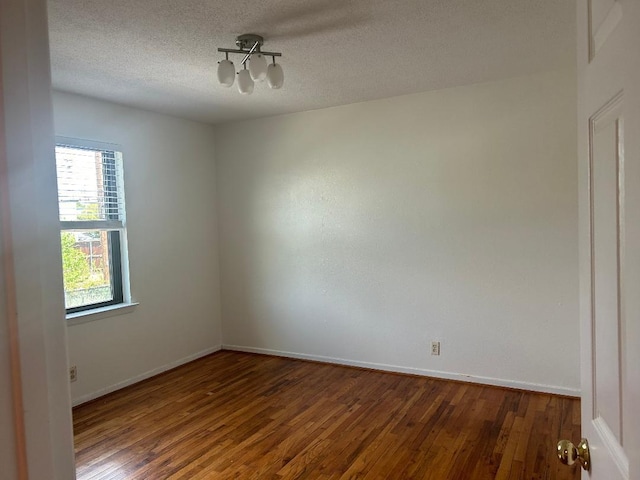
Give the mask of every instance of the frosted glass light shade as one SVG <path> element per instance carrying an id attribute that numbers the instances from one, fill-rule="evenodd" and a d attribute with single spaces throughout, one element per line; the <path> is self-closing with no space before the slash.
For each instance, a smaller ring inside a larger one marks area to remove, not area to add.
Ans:
<path id="1" fill-rule="evenodd" d="M 248 68 L 251 76 L 254 81 L 261 82 L 266 78 L 267 74 L 267 62 L 264 56 L 258 53 L 259 54 L 253 54 L 249 60 L 248 64 Z"/>
<path id="2" fill-rule="evenodd" d="M 238 89 L 241 94 L 249 95 L 253 92 L 254 88 L 254 82 L 251 76 L 249 71 L 243 68 L 238 74 Z"/>
<path id="3" fill-rule="evenodd" d="M 235 68 L 233 62 L 229 60 L 221 60 L 218 65 L 217 76 L 220 84 L 226 87 L 230 87 L 233 85 L 235 78 Z"/>
<path id="4" fill-rule="evenodd" d="M 269 64 L 267 70 L 267 81 L 270 88 L 275 89 L 279 89 L 283 86 L 284 78 L 283 70 L 280 64 L 274 64 Z"/>

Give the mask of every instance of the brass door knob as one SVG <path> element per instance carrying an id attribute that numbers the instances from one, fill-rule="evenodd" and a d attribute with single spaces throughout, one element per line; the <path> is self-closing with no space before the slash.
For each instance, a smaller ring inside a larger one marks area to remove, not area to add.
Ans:
<path id="1" fill-rule="evenodd" d="M 584 437 L 576 447 L 571 441 L 565 440 L 559 441 L 557 445 L 557 454 L 559 459 L 563 464 L 571 466 L 578 462 L 584 470 L 589 471 L 590 467 L 590 455 L 588 441 Z"/>

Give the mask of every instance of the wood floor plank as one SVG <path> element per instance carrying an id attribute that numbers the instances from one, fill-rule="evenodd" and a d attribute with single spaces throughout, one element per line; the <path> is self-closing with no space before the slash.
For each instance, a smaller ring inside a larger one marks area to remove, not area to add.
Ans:
<path id="1" fill-rule="evenodd" d="M 236 352 L 222 351 L 73 409 L 78 480 L 140 480 L 257 479 L 261 480 L 318 479 L 432 479 L 436 480 L 511 479 L 579 480 L 579 470 L 561 466 L 555 457 L 555 444 L 559 438 L 580 439 L 580 405 L 577 399 L 514 390 Z"/>

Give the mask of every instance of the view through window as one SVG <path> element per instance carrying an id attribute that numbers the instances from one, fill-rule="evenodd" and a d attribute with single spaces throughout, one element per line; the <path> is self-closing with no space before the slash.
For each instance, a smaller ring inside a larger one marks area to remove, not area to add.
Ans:
<path id="1" fill-rule="evenodd" d="M 122 303 L 123 297 L 122 259 L 124 232 L 124 198 L 121 153 L 116 150 L 93 148 L 77 145 L 57 144 L 56 157 L 59 208 L 61 228 L 61 242 L 66 309 L 69 313 Z"/>

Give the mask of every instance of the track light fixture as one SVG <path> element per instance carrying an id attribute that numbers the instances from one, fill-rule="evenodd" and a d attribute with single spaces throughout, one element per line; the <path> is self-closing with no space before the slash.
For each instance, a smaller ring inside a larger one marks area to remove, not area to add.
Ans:
<path id="1" fill-rule="evenodd" d="M 284 75 L 281 65 L 276 62 L 275 58 L 283 55 L 277 52 L 262 52 L 261 48 L 264 42 L 263 37 L 253 34 L 244 34 L 236 38 L 236 49 L 218 48 L 219 52 L 225 53 L 225 59 L 219 62 L 217 74 L 221 86 L 229 87 L 233 85 L 236 75 L 234 63 L 228 59 L 230 53 L 245 55 L 240 63 L 242 69 L 237 73 L 238 81 L 238 89 L 241 94 L 247 95 L 252 93 L 254 88 L 254 82 L 262 82 L 266 79 L 268 86 L 273 89 L 280 89 L 284 82 Z M 272 63 L 267 65 L 266 57 L 272 57 Z"/>

